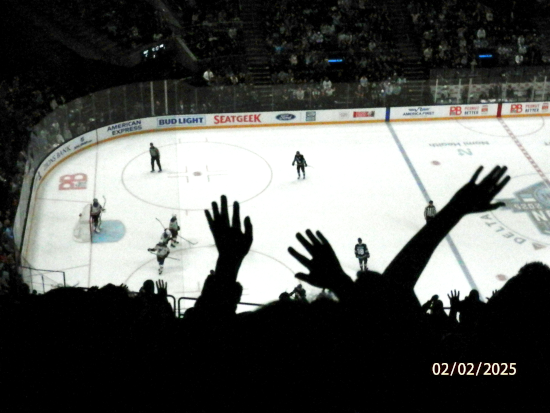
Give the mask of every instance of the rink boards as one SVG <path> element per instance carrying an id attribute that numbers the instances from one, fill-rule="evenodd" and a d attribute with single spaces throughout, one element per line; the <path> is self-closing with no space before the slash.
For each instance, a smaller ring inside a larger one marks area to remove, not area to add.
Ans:
<path id="1" fill-rule="evenodd" d="M 163 275 L 174 295 L 197 297 L 205 277 L 215 265 L 216 251 L 202 211 L 223 193 L 241 202 L 244 216 L 249 213 L 256 230 L 253 248 L 241 271 L 245 294 L 243 301 L 263 303 L 277 298 L 282 291 L 291 291 L 297 283 L 292 274 L 305 270 L 285 251 L 289 245 L 298 246 L 293 234 L 308 228 L 321 230 L 329 238 L 350 276 L 359 268 L 351 251 L 358 237 L 364 238 L 371 252 L 369 267 L 381 272 L 405 243 L 423 224 L 422 212 L 428 197 L 440 208 L 479 165 L 507 164 L 513 179 L 500 196 L 508 206 L 494 213 L 468 217 L 453 230 L 450 240 L 440 246 L 418 284 L 417 293 L 422 300 L 438 292 L 443 298 L 450 288 L 466 292 L 474 286 L 487 295 L 511 276 L 523 263 L 544 257 L 548 245 L 545 168 L 548 150 L 546 118 L 471 120 L 462 119 L 432 123 L 384 123 L 386 108 L 375 108 L 373 113 L 355 115 L 361 110 L 349 110 L 347 118 L 333 110 L 339 120 L 327 120 L 322 128 L 304 128 L 306 112 L 297 117 L 272 115 L 278 122 L 295 128 L 275 128 L 259 114 L 189 115 L 135 120 L 102 128 L 79 137 L 59 147 L 43 162 L 35 178 L 23 254 L 30 267 L 65 271 L 67 284 L 83 286 L 126 283 L 135 292 L 146 278 L 158 278 L 156 260 L 145 251 L 157 242 L 162 229 L 155 217 L 165 221 L 175 212 L 180 218 L 183 236 L 198 243 L 175 249 Z M 87 201 L 105 195 L 109 202 L 105 219 L 119 222 L 124 228 L 123 236 L 115 242 L 78 244 L 71 237 L 78 211 Z M 295 150 L 301 150 L 310 165 L 306 181 L 298 182 L 290 165 Z M 161 149 L 164 174 L 149 173 L 149 141 Z M 87 178 L 73 189 L 60 189 L 62 181 L 83 173 Z M 40 289 L 42 281 L 34 271 L 30 280 L 34 289 Z M 260 126 L 269 127 L 241 129 L 236 133 L 226 126 Z M 446 277 L 443 281 L 438 268 L 445 268 Z M 327 223 L 326 216 L 340 217 Z M 284 216 L 284 226 L 276 221 Z M 60 284 L 54 278 L 49 285 Z"/>

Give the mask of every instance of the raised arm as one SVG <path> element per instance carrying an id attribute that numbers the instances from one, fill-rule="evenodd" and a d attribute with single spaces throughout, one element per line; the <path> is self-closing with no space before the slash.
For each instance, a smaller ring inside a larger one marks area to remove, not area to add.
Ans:
<path id="1" fill-rule="evenodd" d="M 217 248 L 219 255 L 216 267 L 215 273 L 223 276 L 232 281 L 236 281 L 238 271 L 242 262 L 249 251 L 253 240 L 253 228 L 249 217 L 245 217 L 244 224 L 245 229 L 244 234 L 241 228 L 240 215 L 240 207 L 239 203 L 235 201 L 233 205 L 233 217 L 230 225 L 227 201 L 227 197 L 222 194 L 221 201 L 221 212 L 216 202 L 212 202 L 213 215 L 206 209 L 205 214 Z"/>
<path id="2" fill-rule="evenodd" d="M 494 210 L 505 204 L 501 202 L 491 203 L 494 198 L 510 180 L 509 176 L 503 177 L 507 170 L 507 167 L 496 166 L 478 185 L 476 181 L 484 167 L 480 166 L 467 184 L 457 191 L 448 204 L 407 243 L 385 270 L 384 275 L 390 277 L 408 289 L 413 289 L 421 274 L 437 246 L 457 223 L 467 214 L 483 212 Z"/>
<path id="3" fill-rule="evenodd" d="M 203 314 L 208 314 L 217 317 L 234 314 L 242 293 L 242 287 L 236 280 L 242 262 L 249 251 L 253 240 L 252 225 L 249 216 L 244 219 L 245 232 L 241 230 L 240 213 L 240 207 L 237 201 L 233 203 L 233 217 L 230 224 L 226 195 L 222 195 L 221 200 L 221 212 L 216 202 L 212 202 L 212 214 L 206 209 L 205 214 L 219 254 L 215 271 L 211 271 L 205 282 L 200 296 L 195 305 L 196 309 Z"/>
<path id="4" fill-rule="evenodd" d="M 310 274 L 298 273 L 294 276 L 299 279 L 319 288 L 326 288 L 334 292 L 340 300 L 345 300 L 350 295 L 353 288 L 353 281 L 343 270 L 335 253 L 330 244 L 320 231 L 316 231 L 317 237 L 313 234 L 311 230 L 306 230 L 309 241 L 304 238 L 299 232 L 296 237 L 313 258 L 309 259 L 304 256 L 291 247 L 287 248 L 290 254 L 309 270 Z"/>

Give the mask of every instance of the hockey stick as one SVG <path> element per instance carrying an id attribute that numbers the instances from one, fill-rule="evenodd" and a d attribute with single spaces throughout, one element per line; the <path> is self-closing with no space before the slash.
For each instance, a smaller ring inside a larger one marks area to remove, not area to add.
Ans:
<path id="1" fill-rule="evenodd" d="M 191 244 L 191 245 L 195 245 L 197 244 L 196 242 L 192 242 L 186 239 L 180 235 L 177 236 L 181 238 L 185 241 Z M 162 222 L 157 218 L 155 218 L 161 225 L 162 227 Z M 164 230 L 164 225 L 163 228 Z"/>
<path id="2" fill-rule="evenodd" d="M 177 236 L 181 238 L 192 245 L 196 245 L 198 243 L 196 242 L 192 242 L 179 235 Z"/>
<path id="3" fill-rule="evenodd" d="M 166 258 L 165 256 L 165 260 L 167 257 L 167 259 L 171 259 L 175 260 L 180 261 L 180 259 L 178 259 L 171 257 L 167 256 Z M 154 255 L 157 255 L 153 252 L 151 251 L 147 251 L 150 253 Z"/>
<path id="4" fill-rule="evenodd" d="M 155 218 L 159 223 L 162 227 L 164 231 L 166 228 L 167 227 L 164 227 L 161 221 L 157 218 Z"/>

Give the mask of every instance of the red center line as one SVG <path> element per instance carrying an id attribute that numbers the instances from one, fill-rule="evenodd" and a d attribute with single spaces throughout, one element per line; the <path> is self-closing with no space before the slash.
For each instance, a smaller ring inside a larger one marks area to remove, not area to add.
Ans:
<path id="1" fill-rule="evenodd" d="M 511 130 L 501 117 L 497 119 L 501 124 L 505 130 L 515 143 L 538 174 L 542 179 L 548 188 L 550 188 L 550 181 L 535 161 L 522 144 L 517 137 Z"/>
<path id="2" fill-rule="evenodd" d="M 97 143 L 99 141 L 98 137 L 98 133 L 96 129 L 96 149 L 95 155 L 94 178 L 94 183 L 93 196 L 95 199 L 97 190 L 98 172 L 98 158 L 99 146 Z M 91 287 L 92 271 L 92 266 L 93 262 L 92 258 L 93 248 L 93 228 L 91 228 L 90 243 L 89 263 L 88 278 L 87 285 L 84 287 Z"/>

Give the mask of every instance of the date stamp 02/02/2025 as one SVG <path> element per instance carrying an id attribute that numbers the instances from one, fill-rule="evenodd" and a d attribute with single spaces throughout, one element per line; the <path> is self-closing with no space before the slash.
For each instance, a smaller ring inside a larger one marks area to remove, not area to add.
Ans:
<path id="1" fill-rule="evenodd" d="M 517 363 L 498 363 L 478 362 L 474 363 L 455 362 L 451 363 L 432 363 L 432 374 L 439 376 L 500 376 L 511 376 L 516 375 L 517 371 L 516 366 Z"/>

